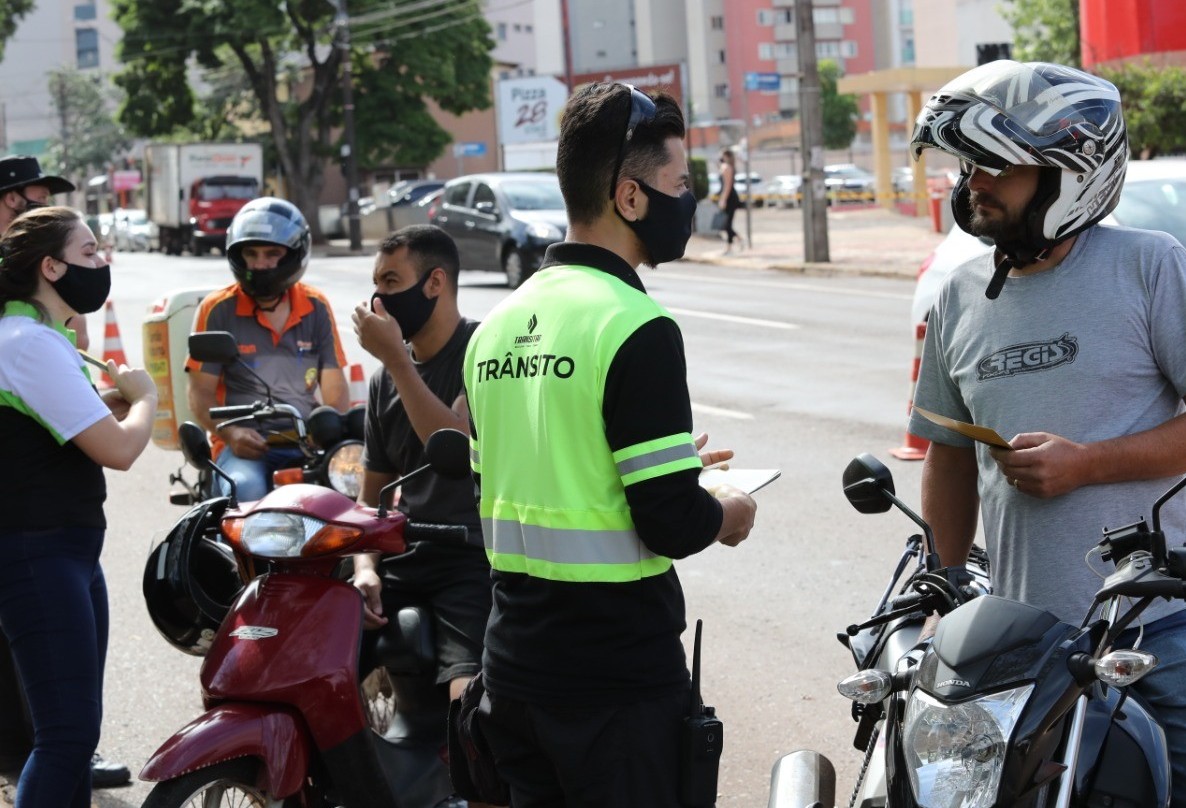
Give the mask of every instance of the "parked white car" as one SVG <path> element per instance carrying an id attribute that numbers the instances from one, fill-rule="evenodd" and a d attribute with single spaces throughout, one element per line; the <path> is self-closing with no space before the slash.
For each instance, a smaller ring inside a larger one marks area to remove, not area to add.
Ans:
<path id="1" fill-rule="evenodd" d="M 120 209 L 115 212 L 112 230 L 113 237 L 112 242 L 116 250 L 123 251 L 150 251 L 158 238 L 157 225 L 150 221 L 145 210 L 139 209 Z"/>
<path id="2" fill-rule="evenodd" d="M 1186 244 L 1186 158 L 1164 158 L 1148 161 L 1130 160 L 1120 200 L 1115 210 L 1101 222 L 1105 225 L 1117 225 L 1168 232 Z M 992 250 L 992 243 L 983 241 L 954 226 L 945 239 L 921 264 L 912 306 L 912 322 L 919 323 L 926 319 L 942 286 L 953 271 L 963 264 Z"/>

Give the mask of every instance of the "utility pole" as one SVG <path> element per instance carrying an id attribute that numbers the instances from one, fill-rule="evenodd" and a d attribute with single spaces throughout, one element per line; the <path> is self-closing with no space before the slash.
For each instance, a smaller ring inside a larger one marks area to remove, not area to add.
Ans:
<path id="1" fill-rule="evenodd" d="M 341 156 L 345 164 L 348 199 L 348 228 L 351 252 L 362 251 L 361 230 L 359 216 L 359 199 L 357 161 L 354 148 L 355 140 L 353 92 L 350 38 L 346 5 L 347 0 L 335 0 L 336 15 L 335 20 L 337 47 L 341 50 L 343 67 L 342 80 L 345 143 L 341 146 Z"/>
<path id="2" fill-rule="evenodd" d="M 813 4 L 810 0 L 797 0 L 795 8 L 799 67 L 799 104 L 803 168 L 803 215 L 805 258 L 807 262 L 830 262 L 828 238 L 826 189 L 823 169 L 824 159 L 821 95 L 814 35 Z"/>
<path id="3" fill-rule="evenodd" d="M 570 96 L 573 90 L 573 63 L 571 49 L 571 36 L 568 0 L 560 0 L 561 21 L 564 55 L 565 83 Z"/>

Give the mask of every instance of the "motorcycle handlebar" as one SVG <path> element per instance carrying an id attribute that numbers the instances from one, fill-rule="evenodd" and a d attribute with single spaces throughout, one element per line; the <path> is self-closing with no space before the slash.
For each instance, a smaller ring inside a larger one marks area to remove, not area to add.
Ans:
<path id="1" fill-rule="evenodd" d="M 225 419 L 246 417 L 254 415 L 256 411 L 256 405 L 229 405 L 227 406 L 211 407 L 209 411 L 211 419 Z"/>
<path id="2" fill-rule="evenodd" d="M 468 542 L 468 528 L 463 525 L 451 525 L 420 523 L 409 522 L 404 527 L 404 537 L 407 542 L 426 541 L 463 545 Z"/>

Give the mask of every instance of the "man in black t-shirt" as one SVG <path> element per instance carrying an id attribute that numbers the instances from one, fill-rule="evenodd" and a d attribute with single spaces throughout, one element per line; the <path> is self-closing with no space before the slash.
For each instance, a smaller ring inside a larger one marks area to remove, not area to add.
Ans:
<path id="1" fill-rule="evenodd" d="M 384 364 L 370 380 L 365 433 L 364 480 L 358 502 L 377 507 L 380 489 L 401 475 L 427 464 L 423 444 L 436 429 L 453 428 L 468 433 L 469 416 L 462 384 L 462 361 L 476 322 L 461 318 L 457 305 L 459 258 L 453 239 L 436 226 L 418 225 L 400 229 L 381 243 L 374 270 L 375 293 L 369 303 L 358 305 L 352 318 L 360 344 Z M 371 629 L 387 623 L 380 592 L 385 587 L 432 605 L 439 684 L 448 684 L 453 699 L 480 669 L 483 637 L 491 605 L 489 565 L 484 551 L 472 479 L 450 480 L 430 471 L 402 485 L 399 507 L 414 522 L 463 525 L 470 531 L 466 545 L 413 541 L 405 554 L 383 560 L 381 576 L 378 555 L 356 557 L 354 583 L 365 597 L 365 625 Z"/>

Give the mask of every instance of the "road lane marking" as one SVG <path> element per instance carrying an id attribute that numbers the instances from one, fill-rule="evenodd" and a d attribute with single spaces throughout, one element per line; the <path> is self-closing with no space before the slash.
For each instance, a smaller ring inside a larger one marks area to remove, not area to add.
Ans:
<path id="1" fill-rule="evenodd" d="M 667 307 L 668 312 L 679 315 L 724 321 L 735 323 L 787 330 L 793 330 L 800 327 L 795 324 L 777 321 L 731 315 L 687 309 Z"/>
<path id="2" fill-rule="evenodd" d="M 694 413 L 701 413 L 739 420 L 753 420 L 754 416 L 750 413 L 691 402 L 691 408 Z"/>
<path id="3" fill-rule="evenodd" d="M 913 293 L 909 294 L 882 292 L 841 288 L 804 283 L 767 281 L 739 278 L 714 277 L 663 272 L 661 276 L 655 276 L 658 281 L 666 279 L 696 281 L 711 283 L 793 290 L 852 297 L 864 297 L 895 300 L 913 300 Z"/>

